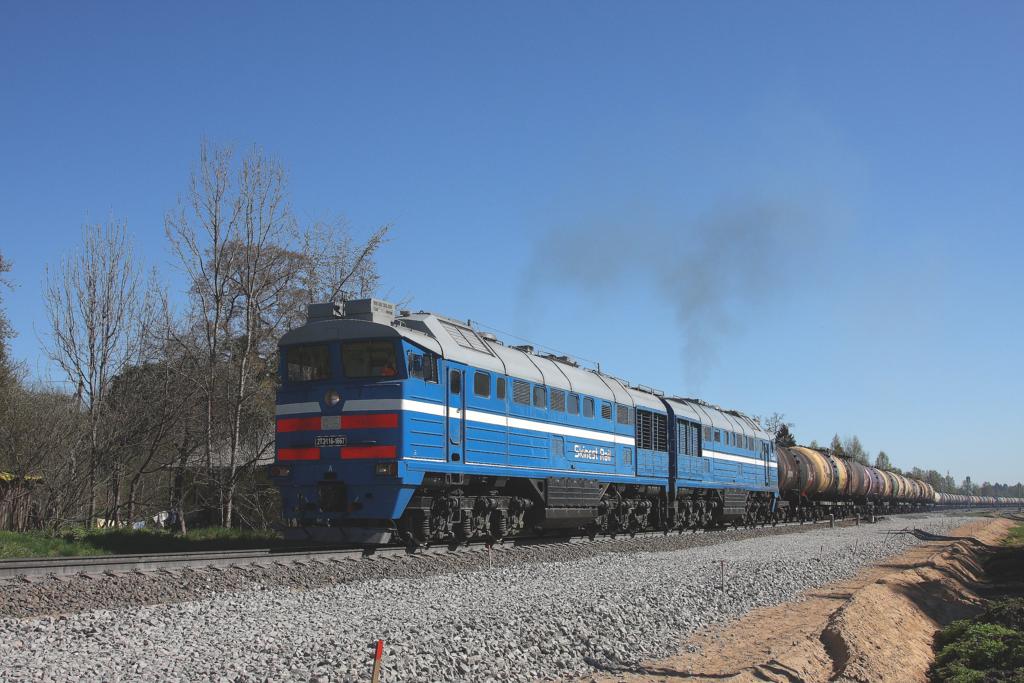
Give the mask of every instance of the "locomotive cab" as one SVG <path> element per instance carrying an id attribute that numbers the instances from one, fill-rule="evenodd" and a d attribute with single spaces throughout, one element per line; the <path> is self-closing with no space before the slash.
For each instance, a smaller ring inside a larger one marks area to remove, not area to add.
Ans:
<path id="1" fill-rule="evenodd" d="M 393 307 L 378 300 L 348 302 L 344 312 L 335 304 L 311 304 L 307 323 L 283 336 L 280 342 L 280 382 L 276 411 L 276 460 L 271 472 L 282 495 L 283 514 L 288 525 L 285 536 L 363 543 L 384 543 L 390 539 L 394 519 L 400 516 L 418 483 L 416 473 L 407 472 L 402 463 L 404 418 L 401 408 L 410 375 L 421 385 L 429 350 L 417 347 L 392 327 Z"/>

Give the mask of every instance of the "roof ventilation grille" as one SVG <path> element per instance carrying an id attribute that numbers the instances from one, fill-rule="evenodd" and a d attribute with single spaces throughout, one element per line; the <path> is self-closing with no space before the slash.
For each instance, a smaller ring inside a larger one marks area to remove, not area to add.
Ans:
<path id="1" fill-rule="evenodd" d="M 327 320 L 343 318 L 343 311 L 342 304 L 338 302 L 327 302 L 323 303 L 307 304 L 307 323 L 317 322 Z"/>
<path id="2" fill-rule="evenodd" d="M 439 319 L 441 326 L 457 344 L 465 348 L 493 355 L 487 346 L 477 333 L 471 329 L 454 323 L 444 319 Z"/>
<path id="3" fill-rule="evenodd" d="M 385 301 L 371 298 L 367 299 L 351 300 L 344 303 L 344 318 L 361 320 L 390 325 L 395 317 L 395 305 Z"/>

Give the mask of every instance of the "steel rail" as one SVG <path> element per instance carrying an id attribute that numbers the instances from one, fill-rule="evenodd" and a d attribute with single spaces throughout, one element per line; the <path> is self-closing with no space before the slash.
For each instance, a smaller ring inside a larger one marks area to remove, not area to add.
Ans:
<path id="1" fill-rule="evenodd" d="M 709 530 L 651 531 L 598 536 L 594 538 L 583 535 L 570 536 L 560 535 L 508 538 L 494 545 L 487 541 L 440 543 L 411 548 L 404 546 L 363 546 L 275 548 L 87 556 L 23 558 L 0 560 L 0 580 L 27 577 L 61 576 L 130 573 L 192 569 L 236 567 L 246 565 L 300 563 L 304 561 L 352 561 L 382 557 L 448 554 L 463 552 L 501 551 L 521 547 L 590 544 L 609 544 L 643 538 L 759 530 L 770 534 L 773 529 L 800 526 L 813 527 L 828 523 L 828 519 L 802 522 L 787 522 L 757 527 L 726 527 Z M 838 527 L 855 524 L 854 520 L 842 519 L 835 522 Z"/>

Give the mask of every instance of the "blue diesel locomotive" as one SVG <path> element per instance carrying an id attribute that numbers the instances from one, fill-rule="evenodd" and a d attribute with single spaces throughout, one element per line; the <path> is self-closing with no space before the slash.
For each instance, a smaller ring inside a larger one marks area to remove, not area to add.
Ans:
<path id="1" fill-rule="evenodd" d="M 308 322 L 280 339 L 280 386 L 277 403 L 276 461 L 270 472 L 282 494 L 283 513 L 292 530 L 319 539 L 374 544 L 393 542 L 416 544 L 502 538 L 554 530 L 595 534 L 697 528 L 732 523 L 764 523 L 779 519 L 778 466 L 770 435 L 749 417 L 692 399 L 672 398 L 578 365 L 568 358 L 537 353 L 529 346 L 509 346 L 463 322 L 428 313 L 396 313 L 393 305 L 373 299 L 309 306 Z"/>

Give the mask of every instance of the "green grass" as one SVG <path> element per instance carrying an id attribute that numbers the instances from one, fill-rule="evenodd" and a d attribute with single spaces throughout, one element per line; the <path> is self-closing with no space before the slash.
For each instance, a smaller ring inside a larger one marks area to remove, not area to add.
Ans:
<path id="1" fill-rule="evenodd" d="M 60 557 L 109 554 L 109 551 L 86 542 L 57 536 L 52 536 L 40 533 L 30 532 L 23 533 L 0 531 L 0 558 L 47 557 Z"/>
<path id="2" fill-rule="evenodd" d="M 277 547 L 287 545 L 276 532 L 232 529 L 215 527 L 195 529 L 183 535 L 160 530 L 102 529 L 75 528 L 52 534 L 37 532 L 0 532 L 0 558 L 49 557 L 119 554 L 138 554 Z"/>
<path id="3" fill-rule="evenodd" d="M 1024 524 L 1018 524 L 1011 529 L 1007 538 L 1003 541 L 1005 545 L 1013 547 L 1024 547 Z"/>

